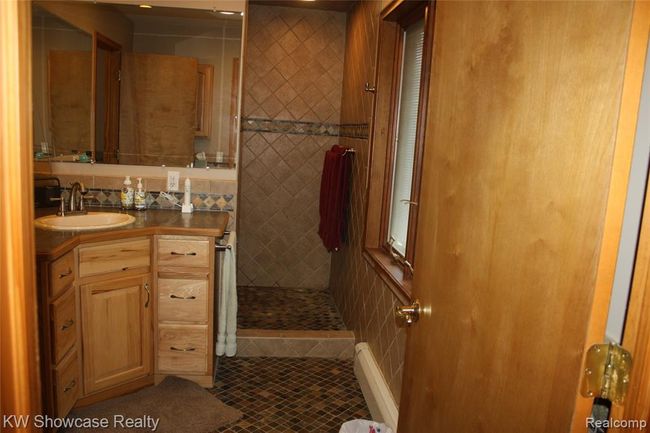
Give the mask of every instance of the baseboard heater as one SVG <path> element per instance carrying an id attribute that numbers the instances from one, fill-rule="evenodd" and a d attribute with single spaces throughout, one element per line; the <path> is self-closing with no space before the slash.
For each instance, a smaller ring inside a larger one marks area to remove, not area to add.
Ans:
<path id="1" fill-rule="evenodd" d="M 382 422 L 387 425 L 395 432 L 397 431 L 398 409 L 394 399 L 385 379 L 367 343 L 358 343 L 355 347 L 355 352 L 354 371 L 374 421 Z"/>

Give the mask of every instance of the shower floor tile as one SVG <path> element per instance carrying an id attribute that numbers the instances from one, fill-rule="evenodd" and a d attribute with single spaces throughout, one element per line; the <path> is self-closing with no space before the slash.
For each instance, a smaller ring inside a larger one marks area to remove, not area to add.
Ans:
<path id="1" fill-rule="evenodd" d="M 354 374 L 351 360 L 289 358 L 223 358 L 219 359 L 216 384 L 211 392 L 225 403 L 241 410 L 244 414 L 243 418 L 236 423 L 217 430 L 218 433 L 253 432 L 276 433 L 282 432 L 307 433 L 321 432 L 326 433 L 337 433 L 342 423 L 354 419 L 370 419 L 370 414 Z"/>
<path id="2" fill-rule="evenodd" d="M 345 330 L 346 326 L 336 308 L 329 292 L 325 289 L 282 288 L 278 287 L 249 287 L 243 286 L 238 288 L 238 328 L 245 329 L 303 330 Z"/>

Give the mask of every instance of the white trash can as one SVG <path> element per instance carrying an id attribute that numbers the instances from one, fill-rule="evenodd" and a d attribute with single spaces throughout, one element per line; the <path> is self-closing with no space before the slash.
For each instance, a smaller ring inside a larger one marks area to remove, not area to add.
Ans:
<path id="1" fill-rule="evenodd" d="M 351 420 L 343 423 L 338 433 L 393 433 L 391 428 L 382 423 L 366 420 Z"/>

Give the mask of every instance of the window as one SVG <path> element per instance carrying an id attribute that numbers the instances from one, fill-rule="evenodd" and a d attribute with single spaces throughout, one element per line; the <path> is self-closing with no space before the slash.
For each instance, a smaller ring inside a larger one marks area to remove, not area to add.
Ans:
<path id="1" fill-rule="evenodd" d="M 415 247 L 421 167 L 424 144 L 427 99 L 433 37 L 433 3 L 428 1 L 418 1 L 398 0 L 388 5 L 381 15 L 377 64 L 376 88 L 371 145 L 371 164 L 369 178 L 365 255 L 376 267 L 398 295 L 405 299 L 410 295 L 410 281 L 415 263 Z"/>
<path id="2" fill-rule="evenodd" d="M 388 242 L 402 257 L 406 257 L 407 237 L 411 206 L 416 203 L 411 201 L 415 156 L 417 124 L 421 78 L 422 56 L 424 37 L 424 20 L 422 19 L 407 28 L 404 32 L 402 47 L 403 56 L 401 64 L 400 90 L 398 99 L 395 109 L 397 116 L 397 127 L 394 145 L 392 169 L 392 188 L 390 200 L 390 211 L 388 229 Z"/>

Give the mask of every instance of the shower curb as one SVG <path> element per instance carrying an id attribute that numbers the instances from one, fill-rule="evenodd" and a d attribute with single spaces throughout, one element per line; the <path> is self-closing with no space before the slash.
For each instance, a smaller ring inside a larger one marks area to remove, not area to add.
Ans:
<path id="1" fill-rule="evenodd" d="M 288 357 L 311 358 L 354 359 L 355 335 L 350 331 L 288 330 L 246 329 L 238 329 L 237 334 L 237 357 Z"/>

